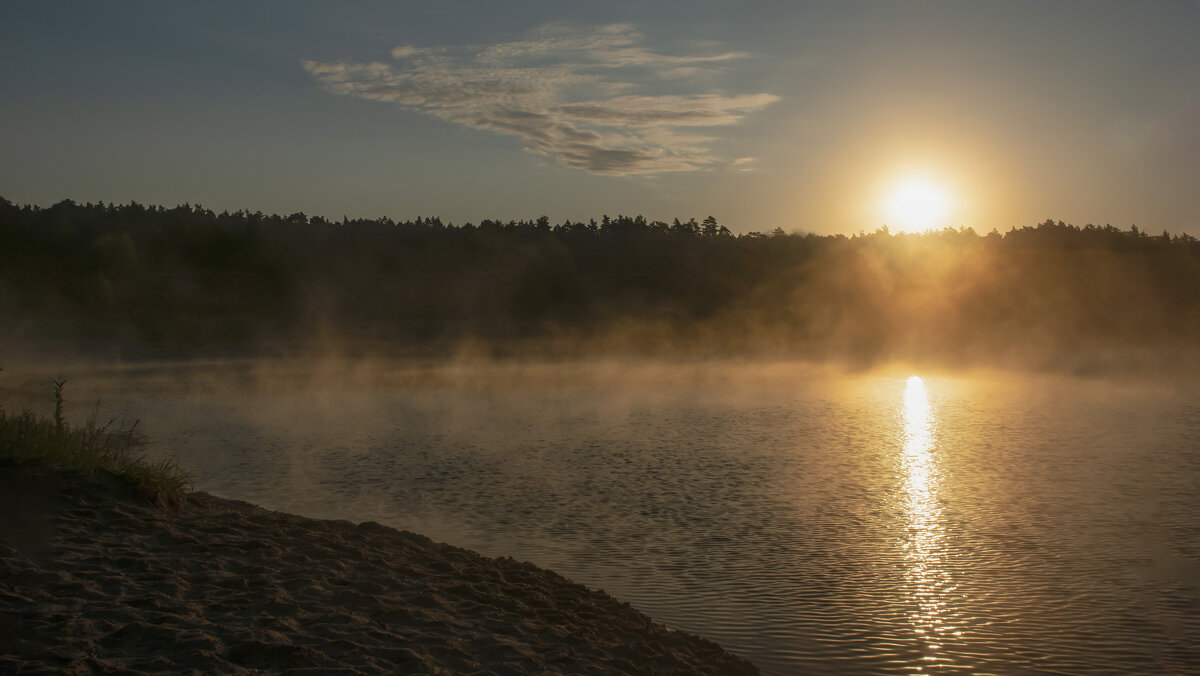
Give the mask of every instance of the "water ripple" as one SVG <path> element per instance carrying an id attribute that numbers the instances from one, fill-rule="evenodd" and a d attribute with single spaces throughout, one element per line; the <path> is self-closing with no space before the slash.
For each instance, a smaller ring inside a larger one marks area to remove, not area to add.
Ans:
<path id="1" fill-rule="evenodd" d="M 220 391 L 194 387 L 163 394 L 131 380 L 122 402 L 149 422 L 206 490 L 312 516 L 377 520 L 490 554 L 530 560 L 627 600 L 669 625 L 708 636 L 760 665 L 765 673 L 1197 673 L 1200 657 L 1200 448 L 1198 394 L 1060 380 L 996 380 L 902 375 L 821 380 L 633 383 L 561 377 L 553 387 L 519 381 L 491 388 L 436 383 L 365 391 Z"/>

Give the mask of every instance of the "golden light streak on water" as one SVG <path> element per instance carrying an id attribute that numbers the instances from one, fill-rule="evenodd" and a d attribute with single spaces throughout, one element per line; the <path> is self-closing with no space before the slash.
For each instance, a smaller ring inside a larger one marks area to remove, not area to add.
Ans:
<path id="1" fill-rule="evenodd" d="M 935 437 L 937 419 L 931 406 L 924 381 L 915 374 L 907 380 L 901 416 L 902 422 L 902 484 L 907 531 L 904 543 L 905 574 L 914 610 L 909 613 L 909 621 L 923 643 L 926 653 L 922 667 L 938 667 L 937 652 L 946 637 L 958 635 L 956 627 L 950 626 L 947 600 L 953 590 L 950 578 L 943 561 L 945 544 L 941 510 L 938 493 L 941 480 Z"/>

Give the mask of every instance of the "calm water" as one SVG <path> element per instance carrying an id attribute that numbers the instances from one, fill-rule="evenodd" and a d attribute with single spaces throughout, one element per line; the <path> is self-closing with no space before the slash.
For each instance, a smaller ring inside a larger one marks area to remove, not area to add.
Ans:
<path id="1" fill-rule="evenodd" d="M 644 364 L 424 370 L 334 366 L 303 373 L 248 367 L 173 371 L 126 369 L 73 379 L 68 396 L 103 397 L 99 415 L 135 418 L 156 442 L 153 454 L 175 453 L 203 490 L 305 515 L 377 521 L 492 555 L 529 560 L 626 600 L 670 626 L 707 636 L 759 665 L 765 673 L 1200 673 L 1200 387 L 1038 377 L 952 376 L 906 372 L 835 377 L 795 366 L 661 366 Z"/>

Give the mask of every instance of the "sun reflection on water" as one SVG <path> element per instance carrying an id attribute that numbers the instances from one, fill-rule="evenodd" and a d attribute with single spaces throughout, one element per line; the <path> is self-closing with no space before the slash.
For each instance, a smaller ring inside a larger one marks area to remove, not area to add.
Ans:
<path id="1" fill-rule="evenodd" d="M 913 609 L 910 613 L 910 622 L 924 645 L 926 666 L 937 666 L 936 652 L 947 637 L 958 635 L 957 627 L 950 626 L 946 599 L 953 590 L 943 559 L 944 536 L 938 491 L 941 479 L 940 468 L 936 455 L 935 435 L 937 419 L 930 405 L 924 380 L 917 376 L 912 376 L 907 380 L 901 417 L 903 425 L 902 438 L 901 476 L 907 531 L 904 543 L 905 577 Z"/>

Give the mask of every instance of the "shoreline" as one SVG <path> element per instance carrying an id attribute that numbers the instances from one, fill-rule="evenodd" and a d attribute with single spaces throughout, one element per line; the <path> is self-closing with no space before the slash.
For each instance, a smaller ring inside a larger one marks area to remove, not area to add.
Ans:
<path id="1" fill-rule="evenodd" d="M 0 670 L 9 673 L 141 673 L 195 671 L 210 673 L 465 673 L 484 674 L 565 673 L 621 673 L 756 674 L 758 669 L 710 641 L 670 629 L 607 594 L 578 585 L 556 573 L 508 558 L 495 559 L 375 523 L 317 520 L 194 492 L 175 510 L 140 503 L 114 476 L 85 477 L 44 470 L 7 471 L 0 483 L 0 653 Z"/>

